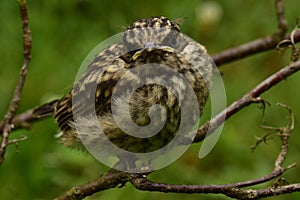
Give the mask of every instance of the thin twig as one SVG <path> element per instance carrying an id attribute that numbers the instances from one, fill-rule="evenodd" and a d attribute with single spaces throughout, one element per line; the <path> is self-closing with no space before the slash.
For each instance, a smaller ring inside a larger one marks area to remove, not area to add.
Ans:
<path id="1" fill-rule="evenodd" d="M 12 139 L 8 141 L 7 146 L 13 144 L 16 146 L 16 151 L 19 152 L 19 143 L 23 141 L 27 140 L 27 136 L 23 136 L 25 135 L 21 136 L 18 138 Z"/>
<path id="2" fill-rule="evenodd" d="M 31 32 L 28 25 L 28 17 L 26 0 L 19 0 L 18 2 L 20 7 L 20 11 L 22 20 L 23 36 L 23 46 L 24 50 L 23 52 L 24 56 L 24 60 L 23 65 L 20 71 L 20 78 L 18 83 L 14 91 L 14 94 L 9 106 L 6 114 L 4 119 L 3 130 L 0 152 L 0 165 L 3 163 L 7 145 L 8 141 L 9 134 L 11 130 L 12 123 L 11 123 L 16 112 L 19 106 L 19 104 L 22 92 L 26 77 L 28 66 L 31 59 L 31 49 L 32 43 Z"/>
<path id="3" fill-rule="evenodd" d="M 283 0 L 275 0 L 275 5 L 277 17 L 278 29 L 278 33 L 281 37 L 282 39 L 288 29 L 288 24 L 285 17 L 284 10 L 284 4 Z"/>
<path id="4" fill-rule="evenodd" d="M 278 128 L 279 134 L 279 136 L 281 140 L 282 145 L 282 149 L 277 158 L 274 166 L 275 170 L 283 168 L 282 167 L 282 165 L 286 157 L 289 144 L 288 141 L 290 137 L 290 135 L 294 129 L 294 115 L 291 109 L 287 106 L 282 104 L 277 104 L 280 106 L 288 110 L 290 114 L 291 122 L 287 125 L 286 126 L 279 129 Z"/>

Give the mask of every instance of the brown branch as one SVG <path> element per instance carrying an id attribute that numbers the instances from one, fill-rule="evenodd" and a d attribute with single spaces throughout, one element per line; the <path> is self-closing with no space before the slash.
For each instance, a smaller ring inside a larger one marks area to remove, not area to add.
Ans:
<path id="1" fill-rule="evenodd" d="M 213 59 L 215 63 L 218 67 L 224 64 L 247 57 L 251 55 L 270 50 L 275 48 L 280 41 L 284 39 L 290 39 L 290 35 L 288 35 L 284 36 L 288 28 L 284 13 L 284 9 L 283 0 L 276 0 L 275 3 L 276 12 L 278 25 L 278 29 L 274 34 L 257 39 L 248 43 L 243 44 L 226 50 L 220 53 L 213 55 L 212 56 Z M 300 33 L 297 33 L 294 37 L 296 41 L 294 42 L 299 42 L 300 40 Z"/>
<path id="2" fill-rule="evenodd" d="M 204 193 L 223 194 L 230 197 L 241 199 L 253 199 L 287 193 L 298 191 L 300 191 L 299 186 L 295 187 L 296 184 L 292 184 L 285 186 L 281 187 L 277 187 L 275 191 L 274 188 L 252 190 L 247 189 L 245 190 L 239 188 L 251 186 L 267 182 L 279 176 L 292 167 L 296 166 L 294 164 L 280 170 L 275 170 L 270 174 L 266 176 L 256 179 L 243 182 L 233 183 L 235 184 L 211 185 L 189 185 L 179 184 L 181 185 L 171 184 L 157 183 L 149 180 L 145 177 L 142 176 L 132 175 L 130 181 L 136 188 L 140 190 L 151 191 L 167 192 L 178 193 Z M 250 193 L 253 196 L 249 196 Z"/>
<path id="3" fill-rule="evenodd" d="M 278 195 L 287 194 L 295 192 L 299 192 L 300 190 L 300 184 L 289 184 L 289 185 L 277 187 L 278 188 L 268 188 L 264 189 L 256 190 L 256 195 L 260 198 L 274 196 Z M 247 192 L 246 190 L 245 192 Z"/>
<path id="4" fill-rule="evenodd" d="M 236 60 L 239 60 L 246 57 L 262 52 L 272 49 L 274 49 L 280 40 L 280 38 L 276 35 L 272 35 L 270 36 L 266 36 L 244 44 L 234 47 L 228 49 L 219 53 L 212 55 L 212 57 L 216 65 L 219 67 L 224 64 L 232 62 Z M 299 33 L 299 37 L 300 39 L 300 35 Z"/>
<path id="5" fill-rule="evenodd" d="M 74 200 L 83 199 L 83 198 L 91 195 L 97 192 L 111 188 L 113 188 L 121 184 L 120 186 L 123 186 L 127 181 L 128 173 L 119 171 L 112 169 L 108 171 L 108 172 L 96 179 L 80 186 L 75 187 L 66 192 L 65 194 L 60 197 L 56 198 L 56 200 Z"/>
<path id="6" fill-rule="evenodd" d="M 211 133 L 215 130 L 226 120 L 231 116 L 243 108 L 247 106 L 252 103 L 262 102 L 261 101 L 258 97 L 272 87 L 273 87 L 283 80 L 295 73 L 300 69 L 300 61 L 296 61 L 298 62 L 291 63 L 290 65 L 283 68 L 266 79 L 260 83 L 255 87 L 239 99 L 238 100 L 234 102 L 224 110 L 212 119 L 199 128 L 196 136 L 194 140 L 194 142 L 198 142 L 203 140 L 206 136 L 207 135 Z"/>
<path id="7" fill-rule="evenodd" d="M 291 184 L 284 186 L 280 186 L 275 188 L 271 187 L 270 188 L 253 190 L 254 189 L 239 189 L 238 187 L 234 187 L 234 184 L 214 185 L 183 185 L 169 184 L 159 183 L 153 182 L 144 177 L 134 177 L 130 179 L 130 181 L 134 187 L 140 190 L 147 191 L 155 191 L 169 193 L 178 193 L 193 194 L 191 193 L 206 194 L 210 193 L 215 194 L 223 194 L 229 197 L 240 199 L 258 199 L 263 197 L 267 197 L 294 192 L 300 191 L 300 184 Z"/>
<path id="8" fill-rule="evenodd" d="M 0 165 L 3 163 L 7 145 L 8 143 L 8 139 L 12 126 L 11 128 L 13 118 L 19 106 L 19 104 L 24 84 L 26 77 L 28 66 L 31 59 L 31 47 L 32 45 L 31 32 L 28 25 L 28 16 L 27 9 L 26 0 L 19 0 L 18 2 L 20 7 L 20 11 L 22 20 L 23 36 L 23 48 L 24 60 L 23 65 L 20 71 L 20 78 L 18 83 L 14 91 L 13 97 L 11 101 L 4 119 L 3 127 L 3 131 L 0 150 Z"/>
<path id="9" fill-rule="evenodd" d="M 275 48 L 277 45 L 282 39 L 282 38 L 278 36 L 278 33 L 275 34 L 270 36 L 266 36 L 244 44 L 231 48 L 228 49 L 222 52 L 212 55 L 212 57 L 216 65 L 219 67 L 224 64 L 226 64 L 252 55 L 270 50 Z M 294 34 L 294 38 L 296 44 L 300 41 L 300 31 L 299 31 Z M 291 34 L 287 34 L 283 39 L 289 39 L 291 38 Z"/>
<path id="10" fill-rule="evenodd" d="M 258 179 L 242 182 L 232 184 L 200 185 L 185 185 L 167 184 L 154 182 L 146 178 L 146 176 L 141 174 L 129 174 L 125 172 L 122 172 L 111 169 L 111 170 L 102 176 L 88 183 L 73 188 L 69 190 L 63 195 L 55 200 L 75 200 L 82 199 L 95 193 L 106 189 L 113 188 L 119 185 L 122 186 L 129 180 L 136 188 L 140 190 L 151 191 L 166 192 L 181 193 L 212 193 L 216 194 L 219 193 L 224 194 L 230 196 L 232 192 L 240 188 L 266 182 L 277 177 L 290 168 L 283 168 L 285 169 L 275 171 L 268 175 Z M 238 195 L 242 195 L 241 191 Z"/>

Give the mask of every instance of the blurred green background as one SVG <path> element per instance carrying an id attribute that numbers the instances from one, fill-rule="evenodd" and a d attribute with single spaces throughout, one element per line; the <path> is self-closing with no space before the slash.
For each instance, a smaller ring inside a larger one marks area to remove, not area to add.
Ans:
<path id="1" fill-rule="evenodd" d="M 80 64 L 87 55 L 98 43 L 111 36 L 123 31 L 125 26 L 138 19 L 150 16 L 164 15 L 172 19 L 184 17 L 185 21 L 182 25 L 182 31 L 207 47 L 209 53 L 213 54 L 233 46 L 273 33 L 277 27 L 273 0 L 258 1 L 252 0 L 213 1 L 195 0 L 181 1 L 165 0 L 140 1 L 106 0 L 58 0 L 46 1 L 32 0 L 28 2 L 30 22 L 33 38 L 32 59 L 20 106 L 19 112 L 23 111 L 64 95 L 70 90 Z M 0 170 L 0 199 L 52 199 L 73 186 L 84 183 L 100 175 L 109 169 L 87 154 L 64 148 L 56 140 L 53 135 L 59 131 L 53 119 L 49 118 L 34 124 L 30 130 L 19 130 L 12 133 L 11 138 L 27 135 L 29 139 L 19 144 L 18 148 L 12 145 L 8 147 L 5 161 Z M 229 119 L 226 123 L 218 143 L 210 154 L 202 159 L 197 158 L 201 144 L 195 144 L 178 160 L 169 166 L 150 175 L 151 179 L 169 183 L 200 184 L 223 184 L 257 178 L 270 172 L 280 147 L 279 139 L 275 137 L 265 145 L 259 146 L 253 154 L 249 147 L 255 143 L 255 136 L 262 136 L 268 131 L 261 128 L 262 120 L 262 112 L 257 105 L 251 105 Z M 0 5 L 0 117 L 4 116 L 15 85 L 18 79 L 18 72 L 23 60 L 22 53 L 22 35 L 19 8 L 15 1 L 1 0 Z M 283 56 L 273 50 L 222 66 L 221 69 L 227 94 L 228 105 L 234 101 L 265 78 L 289 63 L 287 51 Z M 276 106 L 277 101 L 292 107 L 296 119 L 296 127 L 291 139 L 289 153 L 285 164 L 300 163 L 299 153 L 300 149 L 299 125 L 300 113 L 300 96 L 299 92 L 300 74 L 297 73 L 261 96 L 271 103 L 266 112 L 266 124 L 273 126 L 285 126 L 289 121 L 288 111 Z M 127 183 L 124 188 L 116 188 L 101 192 L 86 199 L 145 199 L 229 199 L 221 195 L 177 194 L 169 194 L 154 192 L 140 192 Z M 299 13 L 300 0 L 285 1 L 286 16 L 289 23 L 289 32 L 294 26 Z M 289 183 L 300 182 L 300 169 L 296 167 L 287 172 L 284 176 Z M 300 193 L 269 198 L 271 199 L 300 199 Z"/>

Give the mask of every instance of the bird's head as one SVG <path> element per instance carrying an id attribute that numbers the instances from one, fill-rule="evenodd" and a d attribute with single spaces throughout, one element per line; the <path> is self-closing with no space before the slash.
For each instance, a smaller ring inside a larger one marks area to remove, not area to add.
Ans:
<path id="1" fill-rule="evenodd" d="M 180 26 L 175 22 L 167 18 L 162 16 L 152 17 L 144 19 L 139 20 L 133 23 L 132 25 L 128 26 L 126 30 L 123 35 L 123 41 L 129 51 L 139 50 L 149 48 L 158 48 L 164 46 L 173 47 L 177 42 L 176 38 L 180 30 Z"/>

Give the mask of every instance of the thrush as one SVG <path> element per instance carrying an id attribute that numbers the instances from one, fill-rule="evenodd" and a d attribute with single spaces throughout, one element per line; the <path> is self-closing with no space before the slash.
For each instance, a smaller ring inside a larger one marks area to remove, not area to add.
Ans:
<path id="1" fill-rule="evenodd" d="M 180 93 L 184 93 L 187 88 L 187 83 L 191 86 L 196 97 L 196 103 L 201 116 L 208 97 L 211 80 L 211 76 L 214 65 L 204 46 L 185 36 L 181 33 L 179 24 L 163 16 L 158 16 L 139 20 L 130 25 L 122 35 L 122 41 L 111 45 L 96 55 L 72 90 L 61 99 L 53 103 L 55 120 L 61 130 L 60 139 L 65 146 L 83 149 L 82 138 L 89 145 L 101 145 L 96 126 L 100 126 L 107 139 L 119 148 L 133 153 L 146 153 L 158 150 L 168 144 L 176 135 L 183 117 L 190 117 L 182 114 L 182 102 L 186 101 L 188 95 L 180 97 Z M 150 124 L 154 125 L 161 124 L 163 120 L 163 124 L 156 134 L 146 137 L 138 137 L 143 135 L 143 131 L 136 131 L 134 135 L 128 134 L 124 129 L 132 122 L 139 127 L 146 127 Z M 160 70 L 155 66 L 164 66 L 163 71 L 150 76 L 154 70 Z M 138 84 L 145 81 L 149 82 L 136 88 L 130 85 L 134 83 Z M 156 110 L 160 118 L 156 119 L 150 115 Z M 168 84 L 177 90 L 171 90 L 162 83 Z M 117 123 L 114 115 L 118 115 L 121 122 Z M 153 109 L 153 105 L 159 105 L 162 109 Z M 118 109 L 113 111 L 113 105 L 117 105 Z M 177 77 L 183 77 L 187 82 L 183 81 Z M 128 107 L 129 112 L 123 111 Z M 135 91 L 126 91 L 133 88 Z M 75 115 L 80 117 L 76 120 Z"/>

